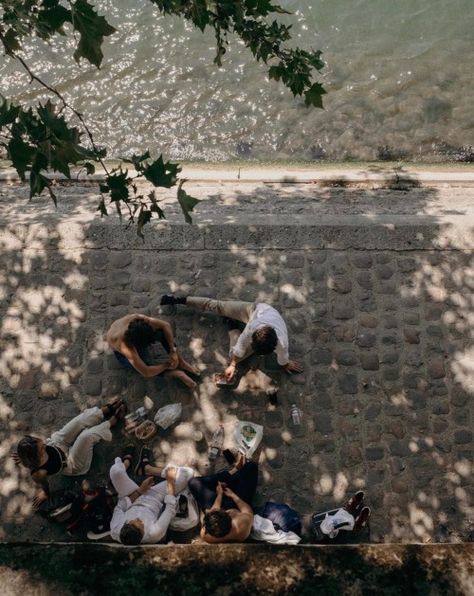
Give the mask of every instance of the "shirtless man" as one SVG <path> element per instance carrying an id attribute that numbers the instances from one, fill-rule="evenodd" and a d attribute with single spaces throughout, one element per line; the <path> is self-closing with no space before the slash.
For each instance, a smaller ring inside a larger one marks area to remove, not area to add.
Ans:
<path id="1" fill-rule="evenodd" d="M 129 314 L 113 322 L 106 335 L 106 340 L 113 351 L 118 361 L 126 368 L 132 368 L 146 378 L 162 375 L 178 379 L 191 389 L 195 389 L 197 383 L 188 375 L 199 376 L 199 371 L 183 359 L 177 350 L 171 325 L 165 321 L 140 314 Z M 153 364 L 148 351 L 149 345 L 159 341 L 168 354 L 168 358 L 164 363 Z"/>
<path id="2" fill-rule="evenodd" d="M 258 465 L 252 461 L 246 461 L 242 454 L 240 460 L 230 472 L 224 471 L 208 476 L 191 478 L 188 487 L 204 513 L 203 523 L 201 530 L 201 538 L 208 543 L 241 542 L 247 539 L 251 532 L 254 514 L 250 504 L 256 491 L 258 476 Z"/>

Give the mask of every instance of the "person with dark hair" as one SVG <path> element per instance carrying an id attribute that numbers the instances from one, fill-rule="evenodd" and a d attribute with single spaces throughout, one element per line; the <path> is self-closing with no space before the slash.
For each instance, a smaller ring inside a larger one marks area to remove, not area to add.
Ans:
<path id="1" fill-rule="evenodd" d="M 87 409 L 70 421 L 61 429 L 53 434 L 46 441 L 34 436 L 25 436 L 18 442 L 17 451 L 13 455 L 14 460 L 28 468 L 33 479 L 42 489 L 33 498 L 33 506 L 37 507 L 50 496 L 48 477 L 60 473 L 71 476 L 83 475 L 89 471 L 92 461 L 94 445 L 101 440 L 112 441 L 111 428 L 126 414 L 126 407 L 123 401 L 118 399 L 100 408 L 96 407 Z"/>
<path id="2" fill-rule="evenodd" d="M 172 328 L 169 322 L 139 314 L 129 314 L 115 321 L 107 331 L 106 338 L 109 345 L 113 350 L 118 361 L 127 368 L 134 369 L 146 378 L 162 375 L 178 379 L 191 389 L 195 389 L 196 383 L 191 376 L 198 377 L 199 371 L 183 359 L 177 350 Z M 168 356 L 165 362 L 159 363 L 152 363 L 148 348 L 155 342 L 161 343 Z"/>
<path id="3" fill-rule="evenodd" d="M 177 507 L 177 501 L 176 494 L 185 489 L 194 472 L 191 468 L 167 466 L 163 470 L 152 465 L 142 458 L 139 466 L 144 475 L 148 476 L 139 486 L 128 475 L 127 471 L 133 458 L 134 447 L 127 447 L 121 458 L 117 457 L 110 471 L 110 479 L 119 496 L 110 525 L 111 537 L 116 541 L 126 545 L 150 544 L 157 543 L 164 539 L 170 523 L 175 516 Z M 155 484 L 156 476 L 167 481 Z"/>
<path id="4" fill-rule="evenodd" d="M 230 344 L 229 353 L 229 361 L 224 374 L 226 383 L 231 383 L 235 378 L 237 364 L 247 358 L 252 354 L 264 355 L 276 352 L 278 364 L 289 373 L 298 373 L 303 371 L 301 364 L 289 358 L 289 344 L 287 327 L 280 313 L 267 303 L 255 303 L 240 301 L 231 301 L 189 296 L 185 297 L 176 297 L 172 295 L 164 295 L 161 299 L 161 305 L 172 305 L 181 304 L 190 306 L 200 310 L 215 313 L 228 319 Z"/>
<path id="5" fill-rule="evenodd" d="M 203 522 L 201 530 L 201 536 L 207 543 L 240 542 L 246 540 L 251 532 L 253 520 L 253 511 L 251 505 L 256 489 L 258 480 L 258 465 L 252 461 L 246 461 L 245 457 L 242 455 L 231 471 L 223 471 L 212 475 L 192 478 L 189 482 L 189 488 L 204 514 Z"/>

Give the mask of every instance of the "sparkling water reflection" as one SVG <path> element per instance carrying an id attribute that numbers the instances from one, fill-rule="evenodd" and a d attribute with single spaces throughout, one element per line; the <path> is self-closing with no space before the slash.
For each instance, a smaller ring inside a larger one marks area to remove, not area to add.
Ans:
<path id="1" fill-rule="evenodd" d="M 140 151 L 146 146 L 175 158 L 218 160 L 253 157 L 264 159 L 367 159 L 397 157 L 430 158 L 444 146 L 460 147 L 474 144 L 472 56 L 473 52 L 474 6 L 471 0 L 397 0 L 388 3 L 377 0 L 342 0 L 282 1 L 293 13 L 295 43 L 307 49 L 323 49 L 327 66 L 323 78 L 329 94 L 325 98 L 325 112 L 305 107 L 301 99 L 294 99 L 288 91 L 265 77 L 265 68 L 253 63 L 248 51 L 234 41 L 225 57 L 225 68 L 220 70 L 213 65 L 214 45 L 211 33 L 203 34 L 176 18 L 162 18 L 147 0 L 97 0 L 98 9 L 107 13 L 118 32 L 106 41 L 104 65 L 99 72 L 85 63 L 79 68 L 72 59 L 72 40 L 57 39 L 51 47 L 37 39 L 28 46 L 27 54 L 35 71 L 66 94 L 97 130 L 97 140 L 108 147 L 110 155 L 118 156 Z M 34 102 L 45 95 L 6 57 L 0 64 L 1 93 Z"/>

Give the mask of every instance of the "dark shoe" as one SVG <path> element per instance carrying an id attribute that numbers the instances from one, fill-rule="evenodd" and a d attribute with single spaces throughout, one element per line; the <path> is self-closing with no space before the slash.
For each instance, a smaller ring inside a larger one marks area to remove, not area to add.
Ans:
<path id="1" fill-rule="evenodd" d="M 223 317 L 223 322 L 227 327 L 229 331 L 232 330 L 237 330 L 242 331 L 244 330 L 246 326 L 243 322 L 233 319 L 225 317 L 224 319 Z"/>
<path id="2" fill-rule="evenodd" d="M 344 508 L 352 515 L 356 516 L 359 510 L 360 511 L 363 504 L 364 496 L 364 491 L 359 491 L 345 504 Z"/>
<path id="3" fill-rule="evenodd" d="M 169 305 L 186 304 L 186 301 L 187 297 L 177 297 L 173 295 L 163 295 L 161 298 L 160 305 L 164 306 Z"/>
<path id="4" fill-rule="evenodd" d="M 145 469 L 146 465 L 152 464 L 153 454 L 151 450 L 143 446 L 140 452 L 139 459 L 134 471 L 135 475 L 140 476 L 146 476 Z"/>
<path id="5" fill-rule="evenodd" d="M 363 507 L 360 513 L 357 518 L 356 518 L 354 527 L 354 531 L 357 531 L 363 528 L 367 523 L 371 513 L 371 509 L 370 508 L 366 506 L 367 507 Z"/>

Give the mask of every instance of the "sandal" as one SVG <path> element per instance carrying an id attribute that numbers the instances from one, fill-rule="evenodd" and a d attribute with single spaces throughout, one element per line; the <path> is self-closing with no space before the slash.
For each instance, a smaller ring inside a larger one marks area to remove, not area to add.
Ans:
<path id="1" fill-rule="evenodd" d="M 129 468 L 132 466 L 133 460 L 135 454 L 136 448 L 134 445 L 130 444 L 126 446 L 125 446 L 123 450 L 122 451 L 121 458 L 124 463 L 127 459 L 129 462 Z"/>
<path id="2" fill-rule="evenodd" d="M 117 410 L 123 405 L 125 405 L 124 401 L 120 398 L 116 398 L 116 399 L 109 403 L 104 406 L 103 407 L 104 419 L 107 420 L 109 419 L 116 414 Z"/>
<path id="3" fill-rule="evenodd" d="M 142 447 L 140 451 L 138 462 L 133 473 L 138 476 L 146 476 L 145 469 L 146 465 L 151 464 L 153 459 L 153 454 L 151 450 L 146 447 Z"/>

